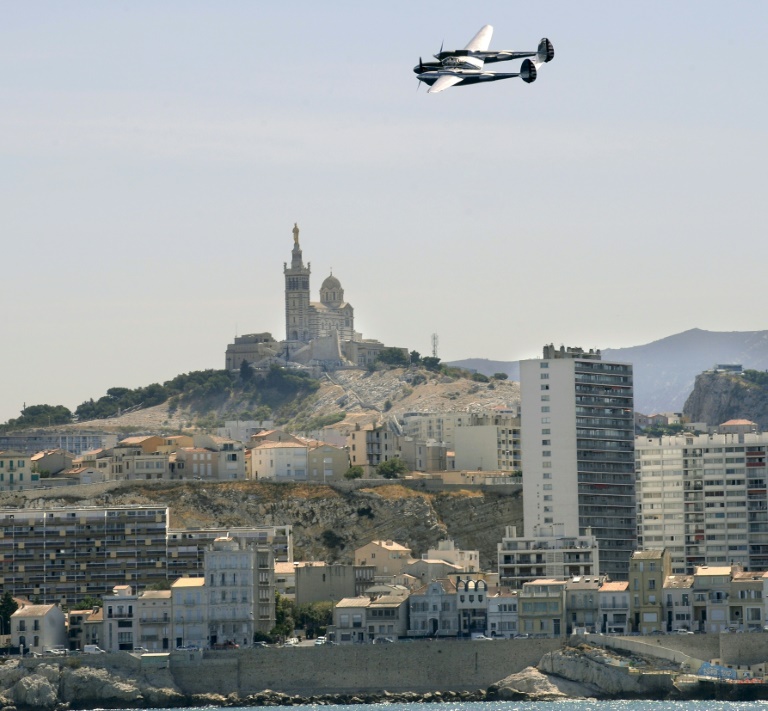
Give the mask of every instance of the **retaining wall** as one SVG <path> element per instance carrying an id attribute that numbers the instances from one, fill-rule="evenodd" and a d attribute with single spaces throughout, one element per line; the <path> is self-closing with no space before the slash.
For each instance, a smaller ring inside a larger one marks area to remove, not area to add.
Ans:
<path id="1" fill-rule="evenodd" d="M 518 640 L 421 642 L 380 645 L 276 648 L 213 652 L 206 652 L 201 660 L 182 654 L 171 654 L 171 673 L 181 691 L 188 694 L 211 692 L 225 694 L 235 691 L 243 696 L 267 689 L 306 696 L 324 693 L 424 692 L 433 691 L 471 691 L 485 688 L 511 674 L 538 663 L 546 653 L 561 648 L 562 640 L 550 639 Z"/>

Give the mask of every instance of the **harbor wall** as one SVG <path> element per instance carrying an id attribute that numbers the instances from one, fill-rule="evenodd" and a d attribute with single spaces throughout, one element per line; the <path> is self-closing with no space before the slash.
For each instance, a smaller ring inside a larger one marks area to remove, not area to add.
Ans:
<path id="1" fill-rule="evenodd" d="M 465 642 L 398 643 L 382 645 L 306 647 L 207 652 L 203 655 L 172 653 L 170 670 L 182 694 L 217 693 L 225 695 L 235 691 L 242 697 L 267 689 L 305 696 L 328 693 L 348 693 L 458 691 L 483 689 L 513 673 L 537 664 L 546 653 L 559 649 L 564 641 L 556 639 L 530 639 Z"/>

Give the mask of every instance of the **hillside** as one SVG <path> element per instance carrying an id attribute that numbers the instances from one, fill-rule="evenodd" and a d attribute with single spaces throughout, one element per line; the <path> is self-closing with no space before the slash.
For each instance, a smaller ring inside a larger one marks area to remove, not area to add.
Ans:
<path id="1" fill-rule="evenodd" d="M 354 548 L 375 539 L 392 539 L 412 547 L 414 556 L 418 557 L 445 537 L 453 538 L 460 547 L 480 550 L 482 566 L 496 568 L 496 543 L 501 540 L 506 525 L 522 526 L 522 498 L 519 491 L 516 495 L 485 494 L 463 491 L 435 494 L 414 490 L 397 483 L 347 492 L 324 486 L 296 485 L 250 481 L 244 482 L 201 483 L 193 482 L 120 483 L 105 492 L 106 487 L 97 485 L 92 488 L 100 493 L 78 497 L 70 491 L 55 490 L 0 493 L 0 507 L 15 506 L 35 508 L 70 505 L 85 506 L 162 504 L 169 506 L 171 527 L 228 527 L 282 524 L 294 525 L 295 560 L 353 561 Z"/>
<path id="2" fill-rule="evenodd" d="M 646 414 L 670 411 L 681 411 L 699 373 L 718 364 L 740 363 L 746 368 L 768 371 L 768 331 L 732 332 L 716 332 L 692 329 L 643 345 L 619 349 L 602 348 L 604 359 L 633 363 L 635 380 L 635 409 Z M 504 372 L 514 379 L 519 378 L 519 363 L 515 361 L 504 362 L 479 359 L 463 359 L 449 364 L 458 367 L 473 369 L 486 375 L 496 372 Z M 599 347 L 599 344 L 581 343 L 582 347 Z"/>
<path id="3" fill-rule="evenodd" d="M 343 414 L 342 429 L 374 421 L 386 416 L 400 416 L 406 412 L 437 412 L 470 411 L 499 407 L 511 407 L 519 404 L 519 383 L 499 380 L 488 383 L 476 382 L 466 378 L 452 377 L 422 369 L 396 368 L 372 372 L 356 369 L 339 371 L 324 375 L 316 392 L 295 403 L 293 415 L 285 427 L 296 430 L 313 429 L 312 424 L 323 418 Z M 249 404 L 236 394 L 221 400 L 204 413 L 196 412 L 190 407 L 172 407 L 168 403 L 134 411 L 104 420 L 83 421 L 65 428 L 88 430 L 95 429 L 124 433 L 131 431 L 176 431 L 199 424 L 202 416 L 210 423 L 242 417 Z"/>

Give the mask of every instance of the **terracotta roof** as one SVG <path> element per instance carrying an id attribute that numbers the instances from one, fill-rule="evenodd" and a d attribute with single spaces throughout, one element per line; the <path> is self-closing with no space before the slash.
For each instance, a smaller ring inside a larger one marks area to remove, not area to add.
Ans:
<path id="1" fill-rule="evenodd" d="M 306 444 L 289 441 L 282 442 L 266 441 L 256 445 L 251 449 L 261 449 L 286 448 L 307 448 Z"/>
<path id="2" fill-rule="evenodd" d="M 289 562 L 275 562 L 274 566 L 274 570 L 276 574 L 291 574 L 295 573 L 295 567 L 293 563 Z"/>
<path id="3" fill-rule="evenodd" d="M 609 581 L 604 583 L 599 589 L 600 592 L 622 592 L 628 590 L 629 585 L 628 581 Z"/>
<path id="4" fill-rule="evenodd" d="M 731 566 L 698 566 L 695 570 L 695 575 L 702 575 L 725 576 L 731 574 Z"/>
<path id="5" fill-rule="evenodd" d="M 191 578 L 188 577 L 184 578 L 179 578 L 171 584 L 171 588 L 192 587 L 201 587 L 205 585 L 205 579 L 202 577 Z"/>
<path id="6" fill-rule="evenodd" d="M 720 424 L 720 426 L 734 426 L 753 425 L 757 424 L 752 421 L 745 419 L 732 419 Z"/>
<path id="7" fill-rule="evenodd" d="M 351 607 L 363 608 L 368 606 L 370 603 L 370 599 L 364 596 L 360 597 L 343 598 L 336 604 L 336 608 L 342 607 L 346 608 Z"/>
<path id="8" fill-rule="evenodd" d="M 663 556 L 664 550 L 658 549 L 656 550 L 634 551 L 631 556 L 632 560 L 660 560 Z"/>

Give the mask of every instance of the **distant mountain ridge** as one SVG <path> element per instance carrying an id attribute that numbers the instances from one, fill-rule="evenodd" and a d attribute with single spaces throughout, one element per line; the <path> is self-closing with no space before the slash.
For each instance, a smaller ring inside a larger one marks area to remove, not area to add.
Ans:
<path id="1" fill-rule="evenodd" d="M 715 332 L 694 328 L 647 344 L 617 349 L 602 349 L 603 359 L 630 363 L 634 365 L 636 411 L 648 414 L 671 411 L 681 412 L 686 399 L 693 389 L 696 375 L 719 364 L 738 363 L 749 369 L 768 370 L 768 331 L 728 332 Z M 486 375 L 491 375 L 496 372 L 506 372 L 511 380 L 519 380 L 519 361 L 495 361 L 477 358 L 452 361 L 450 365 L 476 370 Z M 593 344 L 573 344 L 589 348 Z"/>

